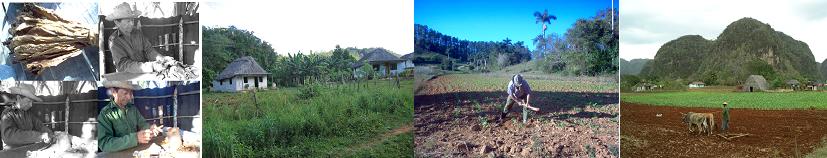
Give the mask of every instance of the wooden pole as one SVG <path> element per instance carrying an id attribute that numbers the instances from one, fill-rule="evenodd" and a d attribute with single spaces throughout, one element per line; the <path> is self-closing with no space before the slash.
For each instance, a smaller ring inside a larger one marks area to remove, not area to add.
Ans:
<path id="1" fill-rule="evenodd" d="M 70 98 L 70 94 L 68 93 L 66 94 L 65 105 L 65 112 L 64 116 L 65 120 L 64 126 L 64 130 L 68 135 L 69 117 L 69 110 Z"/>
<path id="2" fill-rule="evenodd" d="M 179 35 L 178 39 L 179 43 L 179 56 L 178 60 L 181 61 L 185 61 L 183 58 L 183 49 L 184 45 L 183 32 L 183 20 L 184 16 L 182 15 L 179 20 Z"/>
<path id="3" fill-rule="evenodd" d="M 173 100 L 173 127 L 179 127 L 177 126 L 178 108 L 178 102 L 177 104 L 178 98 L 178 93 L 177 84 L 174 85 Z M 163 122 L 160 123 L 163 124 Z"/>

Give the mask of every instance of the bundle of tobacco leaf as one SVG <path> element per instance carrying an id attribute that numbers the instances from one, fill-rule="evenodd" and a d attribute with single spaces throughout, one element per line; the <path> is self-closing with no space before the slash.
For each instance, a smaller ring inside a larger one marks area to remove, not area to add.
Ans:
<path id="1" fill-rule="evenodd" d="M 77 22 L 67 20 L 52 12 L 33 3 L 24 3 L 18 12 L 16 19 L 9 30 L 10 38 L 3 42 L 15 56 L 15 61 L 24 64 L 26 69 L 33 74 L 39 75 L 42 70 L 49 67 L 56 66 L 68 59 L 81 54 L 84 47 L 97 45 L 97 32 L 90 29 Z"/>
<path id="2" fill-rule="evenodd" d="M 196 74 L 200 74 L 197 67 L 190 65 L 183 64 L 182 62 L 175 61 L 174 63 L 170 64 L 166 64 L 165 67 L 167 69 L 157 72 L 156 73 L 157 77 L 162 80 L 193 80 L 198 79 L 199 76 Z"/>

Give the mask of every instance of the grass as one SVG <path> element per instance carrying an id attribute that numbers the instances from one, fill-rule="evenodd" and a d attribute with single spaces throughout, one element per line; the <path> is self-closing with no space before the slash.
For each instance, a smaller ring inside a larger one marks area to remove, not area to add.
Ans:
<path id="1" fill-rule="evenodd" d="M 651 93 L 622 93 L 620 96 L 622 101 L 626 102 L 665 106 L 696 107 L 703 107 L 720 108 L 723 102 L 726 100 L 731 108 L 745 108 L 773 110 L 788 109 L 807 109 L 811 108 L 820 109 L 827 109 L 827 93 L 821 92 L 805 91 L 807 92 L 789 92 L 781 93 L 759 92 L 748 93 L 744 92 L 673 92 Z"/>
<path id="2" fill-rule="evenodd" d="M 360 151 L 356 152 L 351 156 L 355 157 L 410 157 L 414 154 L 412 149 L 414 148 L 414 144 L 410 142 L 414 139 L 413 132 L 409 132 L 399 135 L 387 140 L 373 148 Z"/>
<path id="3" fill-rule="evenodd" d="M 821 143 L 819 148 L 814 149 L 814 151 L 804 156 L 807 158 L 822 158 L 827 157 L 827 136 L 826 138 L 822 138 Z"/>
<path id="4" fill-rule="evenodd" d="M 354 85 L 325 85 L 313 87 L 318 93 L 307 95 L 307 89 L 297 88 L 282 88 L 278 90 L 269 90 L 256 92 L 262 116 L 251 115 L 257 111 L 253 105 L 250 93 L 204 93 L 204 123 L 212 128 L 205 128 L 204 139 L 204 157 L 329 157 L 345 153 L 360 157 L 410 157 L 413 152 L 413 134 L 409 132 L 392 137 L 372 147 L 351 151 L 351 147 L 366 143 L 397 127 L 411 124 L 413 119 L 413 80 L 403 80 L 399 89 L 385 81 L 370 81 L 367 88 Z"/>

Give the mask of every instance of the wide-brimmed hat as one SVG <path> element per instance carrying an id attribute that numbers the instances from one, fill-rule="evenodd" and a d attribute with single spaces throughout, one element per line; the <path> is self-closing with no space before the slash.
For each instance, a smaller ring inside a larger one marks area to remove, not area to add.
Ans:
<path id="1" fill-rule="evenodd" d="M 139 90 L 142 88 L 138 86 L 131 84 L 126 81 L 103 81 L 103 86 L 107 88 L 118 88 L 134 90 Z"/>
<path id="2" fill-rule="evenodd" d="M 141 12 L 136 9 L 133 10 L 131 6 L 128 3 L 124 2 L 115 7 L 112 13 L 106 15 L 105 19 L 109 21 L 113 21 L 118 19 L 131 18 L 136 18 L 140 16 Z"/>
<path id="3" fill-rule="evenodd" d="M 512 83 L 513 81 L 514 85 L 520 87 L 518 86 L 522 86 L 522 82 L 523 78 L 520 74 L 516 74 L 512 79 Z"/>
<path id="4" fill-rule="evenodd" d="M 15 87 L 11 87 L 9 90 L 9 93 L 24 96 L 38 102 L 42 102 L 43 100 L 35 95 L 35 87 L 29 84 L 21 84 Z"/>

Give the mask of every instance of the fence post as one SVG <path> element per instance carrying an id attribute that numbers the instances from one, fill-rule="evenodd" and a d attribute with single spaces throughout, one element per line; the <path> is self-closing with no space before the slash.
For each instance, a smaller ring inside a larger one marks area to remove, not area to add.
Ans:
<path id="1" fill-rule="evenodd" d="M 179 21 L 179 38 L 178 36 L 179 42 L 179 54 L 178 52 L 179 57 L 178 60 L 181 61 L 185 61 L 183 58 L 184 43 L 183 34 L 184 36 L 183 29 L 183 20 L 184 16 L 182 15 L 181 14 Z"/>
<path id="2" fill-rule="evenodd" d="M 66 95 L 65 108 L 65 112 L 64 116 L 65 120 L 64 125 L 64 130 L 67 134 L 69 133 L 68 129 L 69 123 L 69 111 L 70 97 L 70 93 L 67 93 Z"/>
<path id="3" fill-rule="evenodd" d="M 173 127 L 178 127 L 177 124 L 178 105 L 177 101 L 178 95 L 178 90 L 177 92 L 178 85 L 176 84 L 174 85 L 173 100 Z M 163 125 L 163 122 L 162 123 Z"/>

